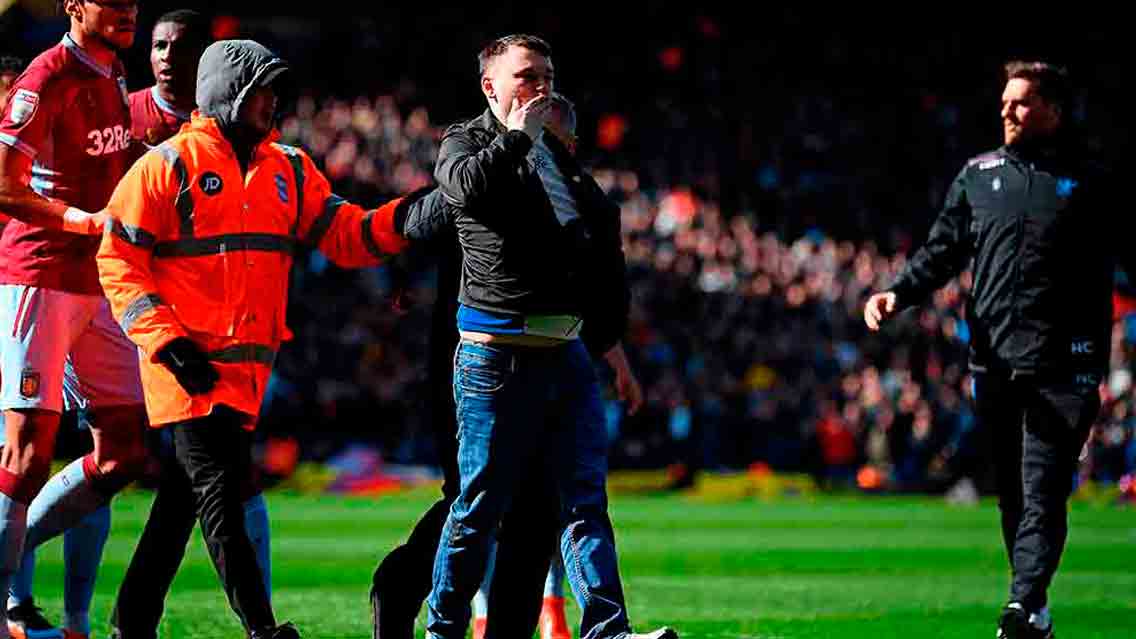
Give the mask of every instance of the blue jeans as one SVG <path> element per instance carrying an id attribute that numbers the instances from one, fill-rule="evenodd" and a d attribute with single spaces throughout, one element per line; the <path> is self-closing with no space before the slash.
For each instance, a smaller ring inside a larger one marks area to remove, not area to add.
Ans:
<path id="1" fill-rule="evenodd" d="M 462 341 L 455 356 L 454 387 L 458 423 L 460 490 L 444 526 L 434 564 L 433 587 L 428 599 L 427 636 L 444 639 L 463 639 L 469 622 L 471 601 L 485 572 L 490 544 L 520 482 L 545 481 L 534 473 L 551 473 L 560 498 L 562 531 L 560 543 L 569 582 L 582 610 L 581 639 L 619 638 L 629 631 L 605 489 L 607 444 L 598 381 L 590 357 L 579 339 L 562 346 L 543 348 L 491 345 Z"/>

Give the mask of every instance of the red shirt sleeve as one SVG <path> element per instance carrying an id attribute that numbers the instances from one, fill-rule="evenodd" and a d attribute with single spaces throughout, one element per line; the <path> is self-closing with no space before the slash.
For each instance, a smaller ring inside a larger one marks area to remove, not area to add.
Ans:
<path id="1" fill-rule="evenodd" d="M 13 84 L 9 93 L 9 98 L 0 123 L 0 142 L 17 149 L 34 160 L 48 139 L 58 106 L 64 101 L 57 83 L 52 82 L 52 76 L 43 69 L 34 67 L 25 71 Z"/>

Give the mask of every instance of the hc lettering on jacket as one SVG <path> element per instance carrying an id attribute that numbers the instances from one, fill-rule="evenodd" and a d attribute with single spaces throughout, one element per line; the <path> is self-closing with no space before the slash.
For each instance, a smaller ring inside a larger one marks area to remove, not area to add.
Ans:
<path id="1" fill-rule="evenodd" d="M 1074 383 L 1079 386 L 1084 386 L 1095 387 L 1099 385 L 1102 379 L 1100 375 L 1092 374 L 1077 374 L 1074 379 Z"/>

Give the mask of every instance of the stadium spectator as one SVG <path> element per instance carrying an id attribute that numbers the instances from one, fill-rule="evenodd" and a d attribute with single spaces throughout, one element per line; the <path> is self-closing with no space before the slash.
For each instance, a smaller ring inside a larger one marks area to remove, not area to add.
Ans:
<path id="1" fill-rule="evenodd" d="M 930 223 L 916 213 L 943 198 L 942 175 L 967 145 L 988 135 L 986 121 L 958 116 L 979 109 L 998 93 L 953 90 L 961 84 L 946 76 L 902 94 L 879 94 L 886 103 L 858 100 L 845 85 L 783 87 L 775 81 L 759 112 L 731 114 L 745 158 L 730 189 L 708 189 L 721 170 L 705 169 L 706 178 L 658 167 L 671 161 L 658 147 L 671 143 L 671 157 L 705 157 L 691 131 L 714 125 L 678 89 L 714 73 L 713 60 L 698 68 L 691 59 L 689 77 L 643 78 L 668 99 L 637 102 L 627 95 L 619 102 L 629 135 L 615 151 L 597 147 L 593 119 L 611 111 L 610 101 L 594 94 L 582 100 L 581 158 L 611 197 L 621 203 L 633 302 L 627 353 L 643 380 L 648 400 L 639 416 L 621 416 L 616 398 L 607 398 L 612 467 L 656 468 L 679 462 L 692 469 L 735 470 L 763 460 L 779 470 L 829 475 L 822 463 L 816 428 L 823 397 L 834 398 L 841 412 L 857 413 L 857 467 L 874 464 L 886 490 L 944 490 L 974 471 L 977 451 L 968 372 L 963 362 L 972 332 L 962 312 L 973 281 L 967 272 L 934 296 L 932 305 L 897 318 L 885 334 L 871 334 L 863 327 L 861 302 L 868 292 L 887 286 L 904 263 L 912 238 Z M 282 350 L 265 418 L 271 429 L 304 440 L 306 455 L 322 459 L 350 438 L 379 445 L 390 462 L 437 462 L 422 374 L 433 278 L 412 274 L 407 287 L 419 301 L 399 323 L 386 308 L 392 289 L 391 273 L 377 269 L 358 274 L 338 271 L 317 254 L 300 260 L 290 318 L 298 335 L 295 347 Z M 428 177 L 440 132 L 431 122 L 443 106 L 421 106 L 433 88 L 406 83 L 362 96 L 321 95 L 315 83 L 281 126 L 287 140 L 325 151 L 313 154 L 319 161 L 343 139 L 357 139 L 360 152 L 339 189 L 393 195 L 405 186 L 389 167 L 415 165 L 400 175 Z M 875 446 L 900 396 L 899 379 L 913 379 L 936 415 L 934 445 L 941 446 L 918 481 L 900 481 L 886 445 Z M 1072 113 L 1080 123 L 1089 118 L 1094 148 L 1106 137 L 1123 140 L 1104 103 L 1080 101 Z M 950 43 L 935 39 L 926 59 L 905 60 L 902 71 L 919 77 L 951 56 Z M 888 381 L 879 398 L 844 394 L 842 384 L 875 375 Z M 377 434 L 346 417 L 359 411 L 389 415 L 391 429 Z M 777 319 L 791 292 L 802 325 Z M 880 53 L 867 51 L 843 61 L 826 51 L 817 54 L 841 68 Z M 1112 372 L 1128 376 L 1133 357 L 1117 350 Z M 346 289 L 367 302 L 353 305 L 328 292 Z M 897 124 L 915 137 L 879 139 Z M 828 186 L 818 191 L 817 164 L 822 163 Z M 647 135 L 665 121 L 672 136 Z M 1117 333 L 1127 352 L 1136 333 Z M 350 328 L 330 334 L 322 328 L 337 322 Z M 1134 405 L 1128 388 L 1113 400 Z M 703 293 L 723 284 L 737 292 Z M 732 139 L 713 153 L 733 153 Z"/>

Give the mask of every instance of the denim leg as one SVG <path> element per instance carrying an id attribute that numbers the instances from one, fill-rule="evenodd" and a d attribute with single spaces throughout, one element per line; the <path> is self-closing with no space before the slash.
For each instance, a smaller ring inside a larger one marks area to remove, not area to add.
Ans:
<path id="1" fill-rule="evenodd" d="M 607 439 L 598 381 L 590 358 L 582 344 L 577 341 L 566 350 L 558 385 L 558 405 L 561 422 L 558 426 L 559 445 L 555 448 L 559 457 L 562 518 L 561 548 L 569 583 L 582 610 L 580 639 L 605 639 L 620 636 L 630 630 L 619 573 L 613 529 L 607 512 L 606 480 L 607 468 Z"/>
<path id="2" fill-rule="evenodd" d="M 455 358 L 454 386 L 458 428 L 458 466 L 460 477 L 460 491 L 451 508 L 443 529 L 434 563 L 433 588 L 428 598 L 427 636 L 448 639 L 463 639 L 469 622 L 470 602 L 482 579 L 486 568 L 490 543 L 537 446 L 542 426 L 550 379 L 543 359 L 525 356 L 524 349 L 461 342 Z"/>

